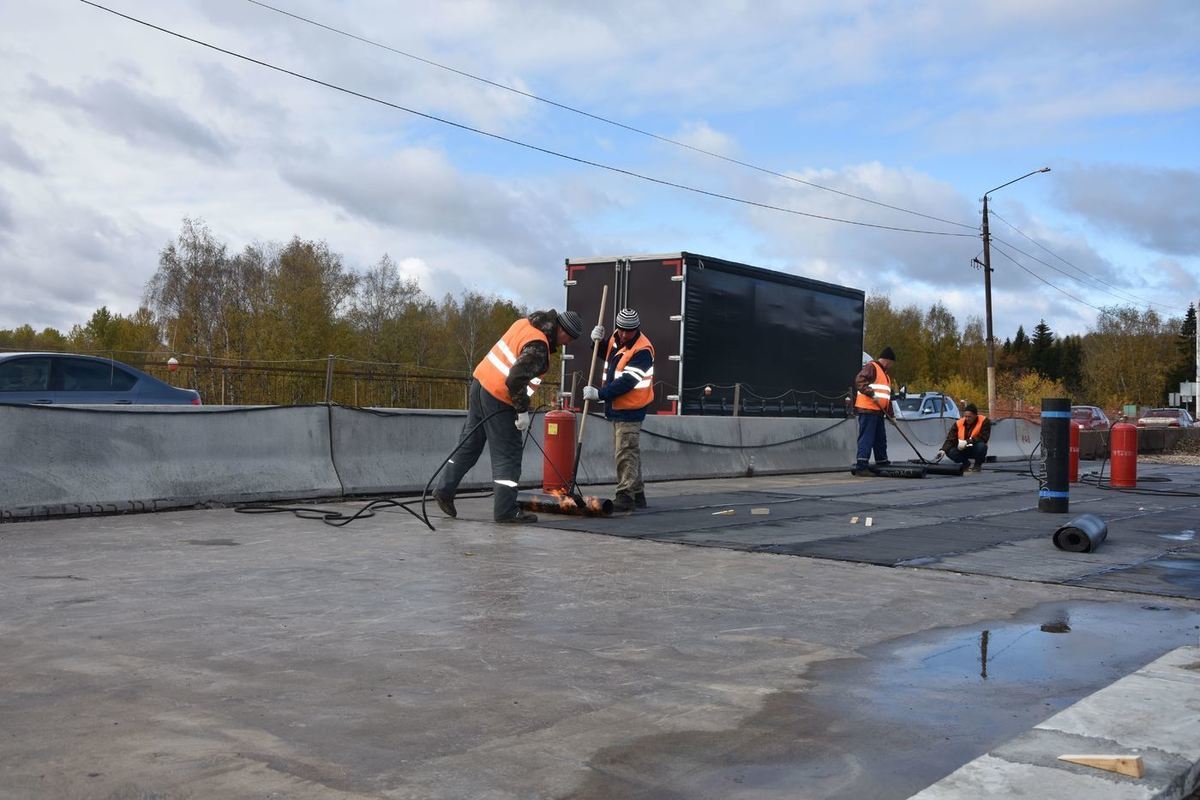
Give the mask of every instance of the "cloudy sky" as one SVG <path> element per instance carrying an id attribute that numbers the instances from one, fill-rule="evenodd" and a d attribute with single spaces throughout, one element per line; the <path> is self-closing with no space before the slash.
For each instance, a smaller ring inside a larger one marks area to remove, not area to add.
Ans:
<path id="1" fill-rule="evenodd" d="M 692 251 L 842 283 L 925 306 L 941 298 L 962 321 L 983 311 L 982 273 L 975 269 L 982 193 L 1044 165 L 1053 169 L 996 192 L 991 199 L 996 328 L 1001 338 L 1044 317 L 1058 332 L 1084 332 L 1101 306 L 1127 302 L 1178 316 L 1200 291 L 1200 3 L 1134 0 L 925 0 L 919 3 L 846 0 L 516 1 L 269 0 L 276 7 L 425 59 L 787 177 L 760 172 L 556 107 L 285 16 L 248 0 L 106 0 L 111 8 L 204 41 L 380 100 L 581 159 L 794 211 L 932 233 L 911 233 L 840 223 L 702 196 L 536 152 L 302 80 L 163 34 L 74 0 L 0 0 L 0 326 L 71 327 L 102 304 L 125 314 L 136 309 L 160 251 L 187 217 L 203 219 L 234 250 L 253 242 L 322 238 L 355 269 L 366 269 L 386 253 L 433 295 L 475 288 L 534 306 L 561 305 L 563 257 Z"/>

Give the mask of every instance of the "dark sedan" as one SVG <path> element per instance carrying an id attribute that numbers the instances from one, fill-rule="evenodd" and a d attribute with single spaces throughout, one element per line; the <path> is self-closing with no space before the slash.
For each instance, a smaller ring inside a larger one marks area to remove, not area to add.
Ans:
<path id="1" fill-rule="evenodd" d="M 194 390 L 176 388 L 135 368 L 107 358 L 59 353 L 32 353 L 0 353 L 0 403 L 37 404 L 126 404 L 201 405 L 200 395 Z"/>

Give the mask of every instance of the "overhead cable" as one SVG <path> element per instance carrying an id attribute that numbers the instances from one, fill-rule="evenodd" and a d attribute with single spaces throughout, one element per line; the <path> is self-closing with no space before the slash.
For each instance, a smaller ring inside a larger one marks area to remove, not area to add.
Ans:
<path id="1" fill-rule="evenodd" d="M 200 40 L 115 10 L 90 0 L 79 0 L 85 4 L 146 27 L 232 57 L 336 91 L 446 125 L 534 151 L 652 183 L 714 198 L 803 217 L 881 230 L 948 237 L 972 237 L 976 234 L 939 231 L 891 226 L 818 214 L 774 205 L 678 183 L 542 147 L 413 109 L 304 74 Z"/>
<path id="2" fill-rule="evenodd" d="M 1081 304 L 1100 312 L 1104 314 L 1104 309 L 1097 307 L 1057 286 L 1026 267 L 1016 259 L 1010 255 L 1001 247 L 993 242 L 992 247 L 994 249 L 1014 264 L 1043 283 L 1061 293 Z"/>
<path id="3" fill-rule="evenodd" d="M 747 162 L 699 147 L 563 103 L 528 92 L 391 46 L 322 22 L 280 8 L 260 0 L 246 0 L 252 4 L 316 27 L 472 80 L 603 123 L 697 153 L 810 187 L 904 213 L 971 230 L 977 230 L 978 226 L 950 220 L 865 197 L 816 183 Z"/>
<path id="4" fill-rule="evenodd" d="M 1160 307 L 1175 310 L 1185 310 L 1180 307 L 1148 301 L 1118 287 L 1079 267 L 1051 250 L 1018 228 L 992 209 L 989 214 L 999 219 L 1010 228 L 1023 237 L 1050 255 L 1089 278 L 1121 293 L 1104 292 L 1125 302 L 1133 302 L 1144 305 Z M 1005 242 L 1009 247 L 1025 256 L 1061 273 L 1081 283 L 1080 279 L 1061 270 L 1021 250 L 1011 243 Z"/>

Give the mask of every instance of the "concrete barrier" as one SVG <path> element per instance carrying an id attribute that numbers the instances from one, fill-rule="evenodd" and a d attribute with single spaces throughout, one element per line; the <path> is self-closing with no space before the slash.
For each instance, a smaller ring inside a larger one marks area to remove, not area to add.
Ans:
<path id="1" fill-rule="evenodd" d="M 465 411 L 373 410 L 338 407 L 49 407 L 0 405 L 0 438 L 17 457 L 6 458 L 0 468 L 0 518 L 157 509 L 204 503 L 419 492 L 459 439 Z M 643 471 L 649 481 L 844 470 L 853 462 L 857 429 L 856 419 L 650 416 L 645 422 L 642 439 Z M 594 415 L 587 426 L 579 479 L 584 485 L 615 482 L 612 424 Z M 1039 426 L 1020 420 L 999 420 L 993 427 L 990 452 L 1001 460 L 1027 458 L 1039 439 Z M 900 428 L 923 457 L 931 460 L 945 438 L 949 420 L 898 421 Z M 538 418 L 524 458 L 522 486 L 538 486 L 542 482 L 542 419 Z M 462 486 L 469 489 L 491 486 L 490 461 L 485 453 Z M 917 457 L 896 431 L 889 428 L 889 456 L 898 462 Z"/>
<path id="2" fill-rule="evenodd" d="M 0 518 L 8 518 L 171 508 L 206 502 L 231 502 L 341 495 L 342 489 L 330 459 L 328 411 L 323 407 L 194 408 L 190 407 L 50 407 L 0 405 L 0 437 L 8 454 L 0 463 Z"/>
<path id="3" fill-rule="evenodd" d="M 456 445 L 466 417 L 465 411 L 360 409 L 333 406 L 329 410 L 332 447 L 331 457 L 345 492 L 350 495 L 411 492 L 422 490 L 433 473 Z M 486 449 L 477 466 L 468 474 L 462 488 L 478 488 L 491 485 L 490 463 Z M 540 451 L 537 474 L 522 476 L 528 481 L 540 482 Z M 527 457 L 526 468 L 531 466 Z"/>
<path id="4" fill-rule="evenodd" d="M 852 460 L 856 428 L 854 420 L 651 416 L 645 421 L 641 443 L 644 475 L 653 480 L 743 476 L 750 472 L 768 474 L 845 469 Z M 466 412 L 335 408 L 331 409 L 332 459 L 347 495 L 419 491 L 457 442 Z M 579 480 L 585 484 L 615 482 L 612 424 L 595 414 L 587 420 Z M 521 485 L 527 487 L 542 484 L 544 428 L 539 415 L 525 453 Z M 487 487 L 492 481 L 487 450 L 463 483 L 464 488 Z"/>
<path id="5" fill-rule="evenodd" d="M 1022 419 L 1001 419 L 993 422 L 989 443 L 989 456 L 1004 461 L 1027 459 L 1040 441 L 1040 426 Z M 945 440 L 947 433 L 955 421 L 941 419 L 897 420 L 897 426 L 924 459 L 932 460 Z M 902 437 L 889 432 L 889 456 L 894 460 L 906 460 L 917 457 Z"/>

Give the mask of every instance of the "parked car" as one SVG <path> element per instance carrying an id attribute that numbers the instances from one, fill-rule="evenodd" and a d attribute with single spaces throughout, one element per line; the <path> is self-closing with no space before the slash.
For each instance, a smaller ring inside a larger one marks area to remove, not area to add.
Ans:
<path id="1" fill-rule="evenodd" d="M 1161 427 L 1179 427 L 1183 428 L 1192 427 L 1195 423 L 1189 411 L 1181 408 L 1158 408 L 1148 411 L 1136 421 L 1138 427 L 1154 428 Z"/>
<path id="2" fill-rule="evenodd" d="M 30 353 L 0 353 L 0 403 L 39 404 L 140 404 L 201 405 L 200 395 L 194 390 L 176 388 L 137 369 L 107 358 L 59 353 Z"/>
<path id="3" fill-rule="evenodd" d="M 959 419 L 961 415 L 958 406 L 952 398 L 939 392 L 926 392 L 922 393 L 902 393 L 903 396 L 898 395 L 893 401 L 895 416 L 899 419 L 913 420 L 918 419 L 935 419 L 940 418 Z"/>
<path id="4" fill-rule="evenodd" d="M 1103 410 L 1096 406 L 1076 405 L 1071 408 L 1072 421 L 1080 425 L 1082 430 L 1109 430 L 1111 426 L 1110 421 Z"/>

